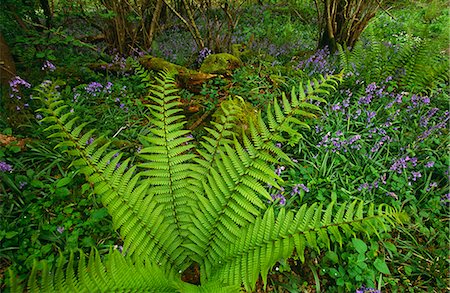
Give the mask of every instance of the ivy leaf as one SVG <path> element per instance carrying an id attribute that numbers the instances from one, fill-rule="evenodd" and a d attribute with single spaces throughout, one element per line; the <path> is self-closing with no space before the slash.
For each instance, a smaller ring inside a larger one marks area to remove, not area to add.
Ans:
<path id="1" fill-rule="evenodd" d="M 374 265 L 376 269 L 380 272 L 384 274 L 390 275 L 391 274 L 388 267 L 387 266 L 384 259 L 380 258 L 378 258 L 374 261 Z"/>
<path id="2" fill-rule="evenodd" d="M 359 254 L 364 254 L 367 250 L 367 246 L 364 241 L 361 240 L 357 238 L 353 238 L 352 241 L 353 244 L 356 250 Z"/>

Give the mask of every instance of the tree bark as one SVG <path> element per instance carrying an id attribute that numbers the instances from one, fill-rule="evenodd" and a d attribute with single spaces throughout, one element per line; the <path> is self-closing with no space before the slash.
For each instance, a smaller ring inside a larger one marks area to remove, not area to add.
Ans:
<path id="1" fill-rule="evenodd" d="M 319 47 L 322 48 L 328 46 L 331 52 L 334 52 L 337 48 L 337 44 L 345 45 L 352 48 L 355 44 L 371 19 L 375 16 L 383 0 L 324 0 L 324 10 L 322 24 L 322 31 L 319 43 Z"/>
<path id="2" fill-rule="evenodd" d="M 10 52 L 10 51 L 9 47 L 4 38 L 1 32 L 0 33 L 0 78 L 1 84 L 6 85 L 8 85 L 8 83 L 16 74 L 16 69 L 14 60 Z"/>
<path id="3" fill-rule="evenodd" d="M 146 46 L 150 48 L 152 44 L 155 34 L 158 23 L 159 22 L 162 9 L 164 2 L 164 0 L 157 0 L 156 3 L 155 12 L 154 10 L 151 22 L 150 27 L 148 34 L 148 38 Z"/>

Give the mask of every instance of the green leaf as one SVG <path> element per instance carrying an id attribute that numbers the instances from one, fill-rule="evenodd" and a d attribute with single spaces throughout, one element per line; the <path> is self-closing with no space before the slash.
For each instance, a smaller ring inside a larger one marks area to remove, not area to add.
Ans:
<path id="1" fill-rule="evenodd" d="M 108 214 L 108 210 L 106 208 L 102 208 L 98 210 L 97 210 L 92 213 L 92 218 L 98 220 L 103 218 L 107 216 Z"/>
<path id="2" fill-rule="evenodd" d="M 397 249 L 395 245 L 393 243 L 389 242 L 384 242 L 384 246 L 390 251 L 394 253 L 397 253 Z"/>
<path id="3" fill-rule="evenodd" d="M 11 239 L 12 238 L 18 234 L 20 233 L 16 231 L 9 231 L 11 232 L 7 232 L 5 235 L 6 240 L 7 239 Z"/>
<path id="4" fill-rule="evenodd" d="M 378 258 L 374 261 L 374 265 L 376 269 L 380 272 L 384 274 L 390 275 L 391 274 L 388 267 L 387 266 L 384 259 L 380 258 Z"/>
<path id="5" fill-rule="evenodd" d="M 404 269 L 406 275 L 409 276 L 412 274 L 413 270 L 414 269 L 410 266 L 405 266 Z"/>
<path id="6" fill-rule="evenodd" d="M 31 186 L 37 188 L 43 188 L 44 186 L 44 185 L 41 181 L 34 179 L 31 182 Z"/>
<path id="7" fill-rule="evenodd" d="M 21 150 L 22 149 L 18 146 L 14 146 L 16 145 L 12 146 L 9 147 L 10 151 L 12 151 L 14 153 L 19 153 Z"/>
<path id="8" fill-rule="evenodd" d="M 364 241 L 361 240 L 357 238 L 353 238 L 352 241 L 353 244 L 356 250 L 359 254 L 364 254 L 367 250 L 367 246 Z"/>
<path id="9" fill-rule="evenodd" d="M 326 259 L 327 258 L 334 264 L 338 263 L 339 259 L 337 253 L 333 251 L 328 251 L 325 255 Z"/>
<path id="10" fill-rule="evenodd" d="M 55 195 L 59 197 L 63 198 L 69 195 L 70 194 L 70 190 L 66 188 L 57 188 L 55 191 Z"/>
<path id="11" fill-rule="evenodd" d="M 72 180 L 72 178 L 68 177 L 64 177 L 66 178 L 63 178 L 57 181 L 56 186 L 58 188 L 68 185 Z"/>

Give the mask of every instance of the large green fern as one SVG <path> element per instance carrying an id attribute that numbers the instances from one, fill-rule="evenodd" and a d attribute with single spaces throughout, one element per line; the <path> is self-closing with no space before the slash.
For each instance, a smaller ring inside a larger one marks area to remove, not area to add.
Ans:
<path id="1" fill-rule="evenodd" d="M 438 52 L 431 42 L 421 41 L 411 44 L 406 44 L 394 50 L 387 48 L 383 48 L 382 43 L 369 33 L 367 34 L 368 42 L 365 46 L 361 41 L 357 42 L 351 51 L 347 48 L 338 45 L 340 60 L 340 68 L 346 72 L 351 72 L 359 75 L 358 79 L 375 82 L 380 82 L 391 76 L 401 89 L 409 92 L 418 93 L 428 93 L 443 85 L 448 84 L 450 64 L 447 57 Z"/>
<path id="2" fill-rule="evenodd" d="M 131 167 L 129 159 L 123 160 L 102 136 L 90 143 L 94 130 L 84 132 L 86 124 L 77 125 L 77 117 L 69 111 L 60 98 L 43 91 L 41 100 L 47 106 L 41 110 L 46 116 L 42 121 L 51 123 L 47 130 L 52 132 L 50 138 L 61 139 L 55 147 L 75 157 L 73 163 L 87 178 L 113 218 L 114 227 L 119 230 L 124 242 L 124 254 L 114 251 L 102 261 L 96 251 L 91 253 L 87 265 L 82 253 L 75 270 L 73 253 L 63 274 L 63 259 L 55 272 L 50 274 L 45 264 L 39 279 L 36 265 L 27 284 L 27 290 L 34 292 L 110 292 L 117 291 L 152 292 L 238 292 L 242 284 L 246 290 L 253 290 L 259 277 L 266 283 L 267 273 L 278 260 L 290 257 L 295 252 L 304 261 L 305 249 L 330 249 L 332 241 L 342 245 L 344 236 L 359 233 L 376 234 L 400 214 L 389 206 L 381 206 L 377 209 L 360 201 L 339 205 L 304 205 L 298 210 L 274 209 L 271 198 L 265 187 L 269 184 L 277 189 L 281 180 L 275 173 L 272 166 L 281 160 L 290 163 L 289 157 L 275 144 L 301 138 L 300 129 L 307 126 L 302 119 L 313 116 L 320 110 L 308 102 L 324 94 L 340 80 L 340 75 L 309 83 L 306 91 L 301 86 L 290 94 L 290 100 L 284 95 L 267 109 L 267 123 L 260 114 L 255 121 L 250 121 L 248 131 L 241 134 L 233 133 L 235 117 L 233 109 L 225 109 L 221 123 L 214 123 L 195 150 L 189 131 L 184 129 L 185 120 L 182 114 L 173 77 L 163 72 L 150 89 L 148 108 L 150 114 L 148 128 L 150 134 L 141 139 L 146 143 L 140 154 L 143 164 Z M 194 263 L 200 266 L 201 286 L 195 286 L 181 281 L 181 274 Z M 22 290 L 11 272 L 12 286 L 17 292 Z"/>

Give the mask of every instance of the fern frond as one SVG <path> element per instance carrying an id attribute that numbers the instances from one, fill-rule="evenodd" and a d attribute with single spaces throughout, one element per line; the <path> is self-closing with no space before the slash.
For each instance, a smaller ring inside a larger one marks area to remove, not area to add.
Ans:
<path id="1" fill-rule="evenodd" d="M 193 161 L 195 154 L 191 152 L 192 146 L 190 132 L 183 129 L 185 122 L 181 119 L 185 117 L 179 114 L 181 110 L 173 77 L 168 72 L 159 74 L 155 84 L 151 86 L 149 100 L 154 103 L 147 105 L 151 114 L 149 121 L 151 135 L 142 138 L 148 145 L 141 150 L 140 155 L 144 161 L 139 167 L 143 169 L 142 176 L 144 181 L 148 183 L 148 195 L 160 206 L 159 217 L 163 218 L 165 224 L 173 234 L 170 238 L 173 242 L 166 241 L 171 253 L 175 253 L 177 265 L 183 269 L 189 266 L 187 252 L 181 244 L 189 232 L 187 228 L 190 224 L 190 208 L 194 199 L 194 194 L 190 189 L 192 174 L 195 167 Z M 144 251 L 152 248 L 144 246 Z"/>
<path id="2" fill-rule="evenodd" d="M 79 168 L 81 173 L 85 174 L 88 181 L 94 185 L 94 190 L 113 217 L 114 228 L 119 230 L 124 240 L 124 248 L 130 256 L 145 257 L 156 263 L 160 263 L 177 271 L 188 265 L 182 244 L 182 239 L 176 236 L 176 228 L 159 215 L 165 211 L 164 207 L 158 204 L 154 197 L 157 192 L 148 193 L 152 181 L 142 181 L 143 173 L 137 173 L 137 168 L 130 165 L 130 160 L 121 160 L 122 155 L 116 150 L 111 150 L 109 142 L 103 143 L 105 138 L 101 137 L 91 141 L 94 129 L 82 134 L 86 124 L 77 125 L 73 122 L 75 114 L 69 112 L 64 114 L 64 109 L 60 110 L 60 99 L 50 96 L 42 101 L 47 104 L 47 108 L 42 110 L 46 115 L 46 121 L 52 121 L 53 125 L 46 130 L 53 132 L 50 136 L 63 138 L 63 142 L 56 145 L 57 148 L 75 157 L 71 165 Z M 173 157 L 172 161 L 178 164 L 185 159 L 172 149 L 169 155 Z M 177 180 L 177 174 L 173 174 L 174 180 Z M 63 122 L 59 116 L 65 117 Z"/>
<path id="3" fill-rule="evenodd" d="M 329 94 L 328 89 L 334 89 L 342 79 L 342 73 L 337 75 L 330 75 L 326 77 L 321 76 L 321 81 L 306 81 L 307 88 L 306 93 L 301 83 L 297 89 L 293 88 L 290 95 L 291 99 L 290 102 L 285 94 L 282 94 L 281 105 L 277 99 L 274 99 L 273 104 L 268 106 L 267 113 L 268 126 L 260 116 L 255 126 L 257 131 L 252 133 L 252 137 L 257 146 L 261 146 L 262 141 L 268 142 L 269 141 L 283 143 L 292 138 L 302 138 L 300 131 L 301 128 L 309 129 L 309 125 L 303 121 L 307 118 L 315 118 L 316 114 L 320 113 L 320 108 L 310 103 L 309 100 L 317 100 L 324 102 L 326 101 L 318 96 L 322 94 Z M 261 139 L 256 138 L 261 136 Z"/>
<path id="4" fill-rule="evenodd" d="M 237 240 L 230 244 L 222 257 L 221 264 L 216 262 L 211 269 L 215 273 L 215 277 L 219 278 L 229 284 L 243 283 L 246 289 L 252 291 L 260 274 L 265 284 L 267 281 L 267 274 L 269 270 L 277 261 L 291 256 L 295 249 L 301 260 L 305 261 L 304 252 L 306 248 L 313 249 L 330 248 L 330 242 L 338 242 L 347 231 L 348 226 L 353 233 L 365 233 L 372 235 L 388 228 L 387 222 L 392 221 L 401 213 L 392 208 L 385 208 L 380 210 L 375 215 L 372 205 L 363 216 L 364 202 L 354 202 L 348 205 L 343 205 L 343 210 L 333 218 L 332 213 L 333 207 L 331 203 L 323 212 L 322 205 L 302 206 L 297 213 L 283 209 L 275 216 L 273 208 L 268 208 L 262 217 L 245 227 L 241 227 Z M 341 218 L 344 212 L 345 217 Z"/>
<path id="5" fill-rule="evenodd" d="M 94 250 L 92 250 L 87 263 L 83 252 L 76 254 L 80 257 L 77 263 L 75 260 L 74 253 L 71 253 L 69 260 L 65 267 L 65 259 L 61 256 L 58 261 L 58 266 L 55 273 L 51 274 L 45 261 L 41 262 L 42 270 L 38 278 L 38 263 L 34 263 L 32 276 L 28 282 L 28 292 L 140 292 L 178 292 L 177 288 L 184 286 L 177 275 L 171 272 L 165 271 L 159 266 L 142 261 L 134 262 L 120 254 L 118 251 L 114 251 L 107 256 L 106 260 L 102 261 L 98 252 Z M 17 291 L 11 292 L 22 292 L 19 287 Z M 78 268 L 74 270 L 74 265 Z"/>

